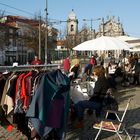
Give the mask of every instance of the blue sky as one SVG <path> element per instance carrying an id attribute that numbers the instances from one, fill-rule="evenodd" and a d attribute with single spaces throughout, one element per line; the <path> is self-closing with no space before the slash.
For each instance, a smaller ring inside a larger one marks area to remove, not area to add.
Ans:
<path id="1" fill-rule="evenodd" d="M 50 19 L 54 19 L 63 21 L 67 20 L 68 16 L 72 9 L 74 9 L 74 11 L 79 21 L 79 30 L 84 23 L 83 19 L 95 19 L 104 17 L 106 19 L 107 16 L 115 16 L 115 20 L 119 17 L 122 24 L 123 24 L 124 30 L 127 34 L 132 35 L 130 36 L 140 37 L 140 0 L 47 0 L 48 2 L 48 16 Z M 13 14 L 28 17 L 33 17 L 33 15 L 41 13 L 41 14 L 45 19 L 45 16 L 46 0 L 0 0 L 0 10 L 4 10 L 9 13 L 5 14 L 15 15 Z M 53 26 L 57 26 L 61 31 L 63 29 L 62 28 L 66 27 L 66 23 L 60 23 L 62 24 L 55 25 Z M 93 26 L 92 28 L 98 29 L 98 26 L 101 21 L 95 21 L 93 22 Z M 86 22 L 86 24 L 90 26 L 90 22 Z M 8 5 L 12 7 L 5 6 Z M 22 11 L 18 10 L 21 9 Z"/>

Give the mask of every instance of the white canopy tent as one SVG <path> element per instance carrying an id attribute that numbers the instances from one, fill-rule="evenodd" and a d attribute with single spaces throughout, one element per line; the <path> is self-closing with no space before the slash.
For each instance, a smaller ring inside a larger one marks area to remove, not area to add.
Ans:
<path id="1" fill-rule="evenodd" d="M 117 61 L 119 60 L 119 56 L 124 54 L 124 50 L 128 50 L 129 52 L 129 47 L 128 43 L 124 42 L 125 41 L 120 41 L 120 40 L 114 37 L 106 36 L 102 36 L 98 38 L 92 40 L 86 41 L 80 44 L 73 48 L 73 50 L 80 51 L 96 51 L 96 52 L 99 56 L 103 54 L 105 55 L 105 60 L 108 60 L 105 63 L 106 66 L 108 63 L 109 52 L 113 52 L 112 53 Z"/>
<path id="2" fill-rule="evenodd" d="M 124 41 L 128 43 L 130 47 L 130 48 L 134 48 L 140 46 L 140 38 L 129 36 L 123 35 L 125 36 L 121 36 L 115 37 L 118 39 L 122 41 Z"/>
<path id="3" fill-rule="evenodd" d="M 122 40 L 123 41 L 127 41 L 136 40 L 140 39 L 140 38 L 133 37 L 125 35 L 123 36 L 118 36 L 115 38 Z"/>
<path id="4" fill-rule="evenodd" d="M 130 49 L 130 52 L 139 52 L 140 54 L 140 48 L 133 48 L 135 49 Z"/>
<path id="5" fill-rule="evenodd" d="M 114 55 L 115 58 L 119 58 L 119 56 L 123 54 L 124 50 L 128 50 L 129 52 L 129 47 L 128 43 L 124 42 L 125 41 L 120 41 L 120 40 L 114 37 L 106 36 L 102 36 L 98 38 L 92 40 L 86 41 L 80 44 L 73 48 L 73 50 L 78 51 L 92 51 L 92 53 L 96 53 L 95 52 L 99 55 L 104 54 L 106 54 L 108 58 L 108 52 L 111 51 Z"/>
<path id="6" fill-rule="evenodd" d="M 80 44 L 73 48 L 73 50 L 80 51 L 96 51 L 100 50 L 98 51 L 107 50 L 129 50 L 129 46 L 128 43 L 124 42 L 125 41 L 120 41 L 120 40 L 114 37 L 104 36 L 102 36 L 98 38 L 92 40 L 86 41 Z"/>

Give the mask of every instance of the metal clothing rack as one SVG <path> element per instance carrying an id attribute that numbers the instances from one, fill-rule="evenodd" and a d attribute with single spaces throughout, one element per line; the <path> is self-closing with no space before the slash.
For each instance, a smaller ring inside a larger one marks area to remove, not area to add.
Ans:
<path id="1" fill-rule="evenodd" d="M 47 64 L 45 65 L 27 65 L 11 66 L 0 66 L 0 72 L 5 72 L 5 71 L 9 72 L 22 71 L 30 71 L 34 69 L 48 70 L 52 71 L 51 70 L 61 69 L 61 65 L 59 64 Z M 20 138 L 21 138 L 21 135 L 23 139 L 27 139 L 26 136 L 27 135 L 29 134 L 24 131 L 24 134 L 22 133 L 23 131 L 22 129 L 19 134 L 19 135 L 18 135 L 17 134 L 16 131 L 18 131 L 19 127 L 18 129 L 18 125 L 11 130 L 9 131 L 11 132 L 7 131 L 10 130 L 6 128 L 8 128 L 7 125 L 6 127 L 8 121 L 9 124 L 8 125 L 10 124 L 10 126 L 13 126 L 14 124 L 12 121 L 12 117 L 11 115 L 9 121 L 7 116 L 7 119 L 5 115 L 4 115 L 6 122 L 6 126 L 4 123 L 5 122 L 1 123 L 4 124 L 2 127 L 0 123 L 1 130 L 2 128 L 1 132 L 3 132 L 3 135 L 5 139 L 9 137 L 7 136 L 13 137 L 11 138 L 15 137 L 11 134 L 15 133 L 18 137 L 17 140 L 18 139 L 19 140 L 18 138 L 19 138 L 19 136 L 20 134 Z M 6 129 L 4 129 L 5 127 Z"/>
<path id="2" fill-rule="evenodd" d="M 0 66 L 0 72 L 6 72 L 21 71 L 29 71 L 33 69 L 50 70 L 60 69 L 61 67 L 61 65 L 59 64 L 48 64 L 44 65 L 26 65 L 12 66 Z"/>

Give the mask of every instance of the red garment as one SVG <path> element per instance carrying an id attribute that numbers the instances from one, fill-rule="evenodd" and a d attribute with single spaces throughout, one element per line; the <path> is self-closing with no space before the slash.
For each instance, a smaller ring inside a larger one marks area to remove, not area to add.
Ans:
<path id="1" fill-rule="evenodd" d="M 21 98 L 23 102 L 23 108 L 26 109 L 27 109 L 27 108 L 29 104 L 29 98 L 27 94 L 27 90 L 26 87 L 27 89 L 26 84 L 26 79 L 33 74 L 31 73 L 33 72 L 31 72 L 27 73 L 23 78 L 22 81 L 21 94 Z"/>
<path id="2" fill-rule="evenodd" d="M 21 93 L 22 79 L 23 78 L 25 74 L 24 73 L 20 75 L 17 80 L 16 85 L 16 89 L 14 102 L 16 105 L 16 98 L 18 101 L 19 96 Z"/>
<path id="3" fill-rule="evenodd" d="M 37 59 L 37 60 L 32 61 L 31 65 L 40 65 L 41 64 L 41 60 Z"/>
<path id="4" fill-rule="evenodd" d="M 26 96 L 28 97 L 28 101 L 27 99 L 26 103 L 27 109 L 29 107 L 31 100 L 31 96 L 32 88 L 32 84 L 31 79 L 32 81 L 32 75 L 31 75 L 27 77 L 26 80 Z"/>
<path id="5" fill-rule="evenodd" d="M 95 63 L 95 58 L 93 56 L 90 60 L 90 64 L 94 65 Z"/>
<path id="6" fill-rule="evenodd" d="M 69 71 L 70 67 L 70 62 L 69 58 L 65 58 L 67 59 L 64 59 L 63 65 L 64 71 Z"/>

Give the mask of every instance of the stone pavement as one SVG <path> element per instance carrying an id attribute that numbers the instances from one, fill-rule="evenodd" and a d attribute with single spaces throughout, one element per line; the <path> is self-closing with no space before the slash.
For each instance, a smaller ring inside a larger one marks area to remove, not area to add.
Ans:
<path id="1" fill-rule="evenodd" d="M 128 110 L 125 117 L 126 124 L 126 128 L 128 132 L 129 132 L 132 137 L 132 140 L 140 140 L 140 86 L 131 86 L 127 87 L 119 87 L 117 92 L 114 94 L 117 99 L 119 103 L 119 108 L 124 108 L 127 102 L 127 100 L 131 98 L 132 99 Z M 67 135 L 66 140 L 94 140 L 95 137 L 97 133 L 97 130 L 96 130 L 91 127 L 94 120 L 94 112 L 92 116 L 85 115 L 85 121 L 84 128 L 82 129 L 73 130 L 73 129 L 67 133 Z M 101 135 L 97 138 L 100 140 L 117 140 L 119 139 L 117 135 L 114 133 L 110 133 L 103 131 L 99 134 Z M 123 138 L 123 140 L 127 140 L 128 139 L 125 134 L 122 134 Z"/>

